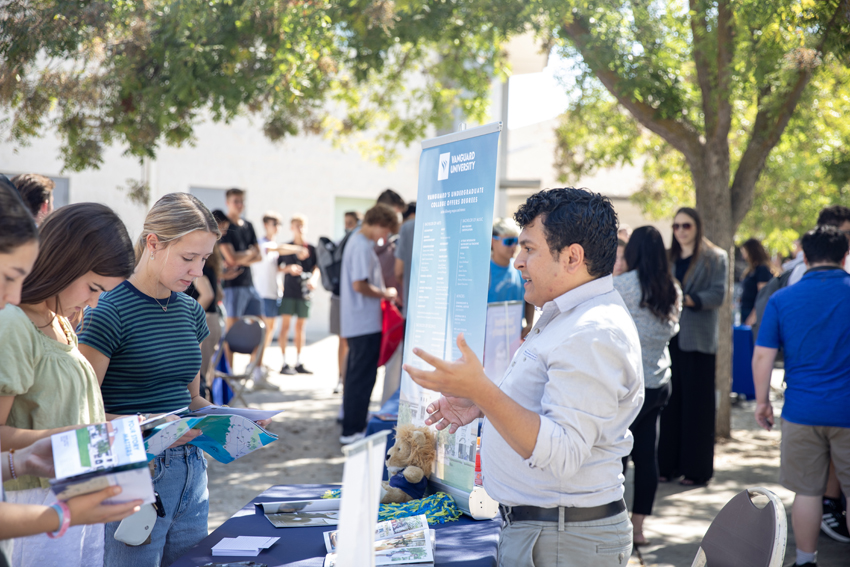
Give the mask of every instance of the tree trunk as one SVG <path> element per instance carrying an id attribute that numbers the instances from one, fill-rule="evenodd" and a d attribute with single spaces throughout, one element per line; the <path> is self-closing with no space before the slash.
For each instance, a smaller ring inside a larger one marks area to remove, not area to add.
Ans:
<path id="1" fill-rule="evenodd" d="M 716 355 L 716 390 L 719 397 L 717 409 L 716 434 L 719 438 L 729 438 L 731 434 L 731 406 L 730 402 L 732 359 L 732 283 L 734 271 L 734 261 L 733 246 L 736 227 L 732 217 L 728 146 L 707 143 L 703 154 L 689 161 L 695 186 L 696 200 L 696 207 L 702 217 L 704 236 L 729 254 L 729 269 L 728 280 L 730 284 L 724 303 L 719 309 L 718 347 Z"/>

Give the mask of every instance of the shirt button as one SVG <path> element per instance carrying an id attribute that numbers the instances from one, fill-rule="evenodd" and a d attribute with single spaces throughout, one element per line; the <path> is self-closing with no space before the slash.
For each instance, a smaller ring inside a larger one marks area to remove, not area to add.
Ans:
<path id="1" fill-rule="evenodd" d="M 535 334 L 539 334 L 540 333 L 540 329 L 538 328 L 539 329 L 535 329 Z"/>

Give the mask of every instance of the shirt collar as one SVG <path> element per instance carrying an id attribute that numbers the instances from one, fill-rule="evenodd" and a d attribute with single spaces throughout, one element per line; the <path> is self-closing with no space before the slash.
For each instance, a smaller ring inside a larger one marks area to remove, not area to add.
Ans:
<path id="1" fill-rule="evenodd" d="M 577 306 L 597 296 L 613 291 L 613 275 L 609 275 L 598 278 L 577 287 L 569 291 L 554 299 L 553 302 L 562 313 L 572 310 Z"/>

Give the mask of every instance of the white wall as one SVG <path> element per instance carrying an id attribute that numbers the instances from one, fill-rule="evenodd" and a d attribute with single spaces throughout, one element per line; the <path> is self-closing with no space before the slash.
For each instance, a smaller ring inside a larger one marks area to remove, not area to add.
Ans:
<path id="1" fill-rule="evenodd" d="M 196 145 L 179 148 L 161 148 L 155 161 L 150 162 L 151 203 L 164 194 L 177 191 L 189 191 L 190 187 L 219 188 L 241 187 L 247 191 L 246 217 L 262 232 L 261 216 L 267 210 L 276 210 L 286 219 L 295 212 L 307 215 L 310 242 L 316 243 L 319 236 L 333 236 L 336 224 L 334 217 L 336 197 L 374 200 L 386 187 L 393 188 L 407 200 L 415 199 L 418 181 L 419 145 L 404 150 L 395 167 L 384 168 L 362 159 L 357 151 L 335 150 L 329 141 L 313 136 L 299 136 L 275 145 L 265 138 L 259 125 L 247 119 L 240 119 L 229 125 L 206 123 L 196 128 Z M 137 160 L 123 157 L 121 148 L 114 147 L 107 150 L 102 168 L 77 173 L 62 171 L 58 139 L 51 135 L 35 141 L 30 146 L 16 148 L 8 143 L 0 143 L 0 171 L 31 172 L 69 177 L 70 183 L 70 202 L 96 201 L 112 207 L 121 217 L 134 238 L 140 231 L 147 208 L 131 203 L 117 186 L 126 186 L 128 179 L 141 179 L 142 167 Z M 313 338 L 327 333 L 329 294 L 320 289 L 316 294 L 307 332 Z M 285 222 L 278 240 L 284 241 L 290 238 L 289 223 Z"/>

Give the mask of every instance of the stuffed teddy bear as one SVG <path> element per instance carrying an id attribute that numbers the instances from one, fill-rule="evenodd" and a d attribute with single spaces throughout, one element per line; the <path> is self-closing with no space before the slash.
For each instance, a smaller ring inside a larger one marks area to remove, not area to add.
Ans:
<path id="1" fill-rule="evenodd" d="M 404 424 L 397 427 L 395 443 L 388 453 L 387 464 L 389 480 L 382 483 L 382 493 L 381 503 L 403 503 L 423 497 L 436 455 L 436 436 L 430 428 Z"/>

